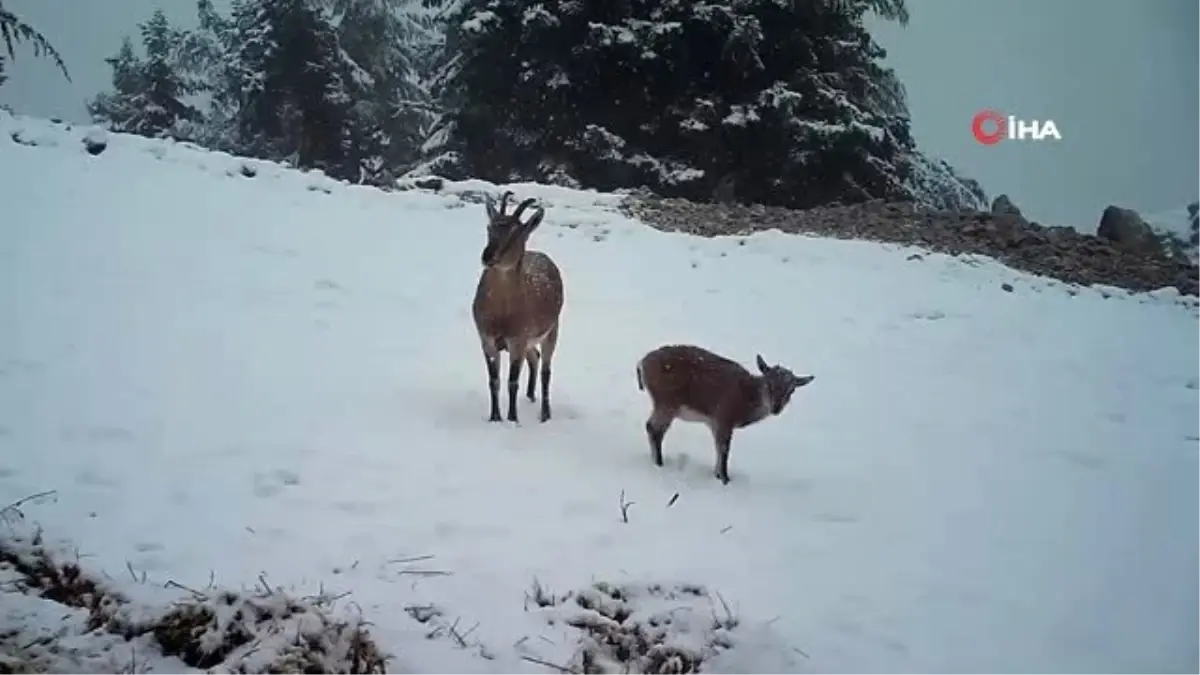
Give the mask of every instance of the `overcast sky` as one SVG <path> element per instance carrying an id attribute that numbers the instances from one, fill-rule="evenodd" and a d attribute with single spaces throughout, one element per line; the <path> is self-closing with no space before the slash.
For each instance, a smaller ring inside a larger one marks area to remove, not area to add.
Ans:
<path id="1" fill-rule="evenodd" d="M 983 184 L 991 197 L 1005 192 L 1032 218 L 1048 224 L 1069 224 L 1093 231 L 1103 208 L 1111 202 L 1147 213 L 1180 207 L 1200 195 L 1197 154 L 1200 143 L 1198 50 L 1200 46 L 1197 0 L 908 0 L 913 19 L 907 27 L 872 22 L 875 37 L 889 50 L 888 60 L 907 87 L 915 134 L 921 148 L 948 161 Z M 73 76 L 73 84 L 23 49 L 9 68 L 10 81 L 0 89 L 0 101 L 29 114 L 85 120 L 83 100 L 108 85 L 109 71 L 102 59 L 117 50 L 121 37 L 159 5 L 178 22 L 194 23 L 194 3 L 186 0 L 3 0 L 6 7 L 40 29 L 61 51 Z M 1027 120 L 1053 119 L 1064 137 L 1061 142 L 1006 142 L 987 148 L 976 143 L 969 132 L 972 115 L 987 107 Z"/>

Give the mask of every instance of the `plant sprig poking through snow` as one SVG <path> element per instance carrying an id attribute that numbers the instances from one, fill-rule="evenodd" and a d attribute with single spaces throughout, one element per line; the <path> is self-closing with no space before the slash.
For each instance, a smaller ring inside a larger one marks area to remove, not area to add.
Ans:
<path id="1" fill-rule="evenodd" d="M 530 599 L 549 625 L 565 624 L 576 632 L 576 647 L 569 661 L 561 663 L 531 655 L 522 656 L 526 661 L 569 673 L 701 673 L 706 662 L 735 645 L 734 632 L 741 623 L 719 593 L 715 602 L 707 589 L 695 584 L 649 585 L 634 584 L 616 585 L 602 582 L 556 597 L 535 581 L 531 592 L 527 593 L 527 609 Z"/>

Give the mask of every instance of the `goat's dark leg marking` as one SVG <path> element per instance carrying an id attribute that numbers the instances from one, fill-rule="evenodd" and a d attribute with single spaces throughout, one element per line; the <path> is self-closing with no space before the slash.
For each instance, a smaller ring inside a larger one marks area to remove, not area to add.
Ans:
<path id="1" fill-rule="evenodd" d="M 499 382 L 499 352 L 495 347 L 495 343 L 489 340 L 483 339 L 483 349 L 488 376 L 488 383 L 490 398 L 490 410 L 489 421 L 497 422 L 502 420 L 500 413 L 498 396 Z"/>
<path id="2" fill-rule="evenodd" d="M 724 428 L 714 425 L 713 432 L 716 454 L 715 476 L 724 484 L 728 484 L 730 481 L 728 470 L 728 463 L 731 444 L 732 428 Z"/>
<path id="3" fill-rule="evenodd" d="M 508 408 L 507 421 L 518 422 L 517 405 L 517 398 L 520 382 L 520 377 L 522 365 L 525 357 L 522 350 L 509 349 L 508 395 Z"/>
<path id="4" fill-rule="evenodd" d="M 540 413 L 540 422 L 547 422 L 551 417 L 551 411 L 549 387 L 550 387 L 552 359 L 556 349 L 558 334 L 557 324 L 543 340 L 541 347 L 541 367 L 540 372 L 542 403 Z M 531 371 L 530 378 L 531 389 L 533 383 Z"/>

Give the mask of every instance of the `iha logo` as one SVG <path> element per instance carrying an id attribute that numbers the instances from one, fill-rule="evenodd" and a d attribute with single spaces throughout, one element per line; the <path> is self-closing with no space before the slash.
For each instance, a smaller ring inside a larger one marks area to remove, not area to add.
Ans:
<path id="1" fill-rule="evenodd" d="M 976 140 L 983 145 L 992 146 L 1003 140 L 1035 141 L 1052 140 L 1063 140 L 1054 120 L 1023 120 L 1011 115 L 1004 115 L 994 110 L 983 110 L 972 117 L 971 130 Z"/>

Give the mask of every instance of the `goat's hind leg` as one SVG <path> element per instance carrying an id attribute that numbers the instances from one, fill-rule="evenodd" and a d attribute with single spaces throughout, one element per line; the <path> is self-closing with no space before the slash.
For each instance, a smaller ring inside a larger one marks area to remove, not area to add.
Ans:
<path id="1" fill-rule="evenodd" d="M 558 336 L 558 326 L 556 325 L 541 342 L 541 360 L 540 375 L 542 400 L 539 420 L 543 423 L 551 419 L 550 391 L 551 369 L 552 361 L 556 348 Z M 531 373 L 530 384 L 532 388 L 532 371 Z"/>
<path id="2" fill-rule="evenodd" d="M 531 346 L 526 352 L 526 364 L 529 370 L 526 397 L 532 402 L 537 401 L 535 387 L 540 356 L 538 350 Z"/>

